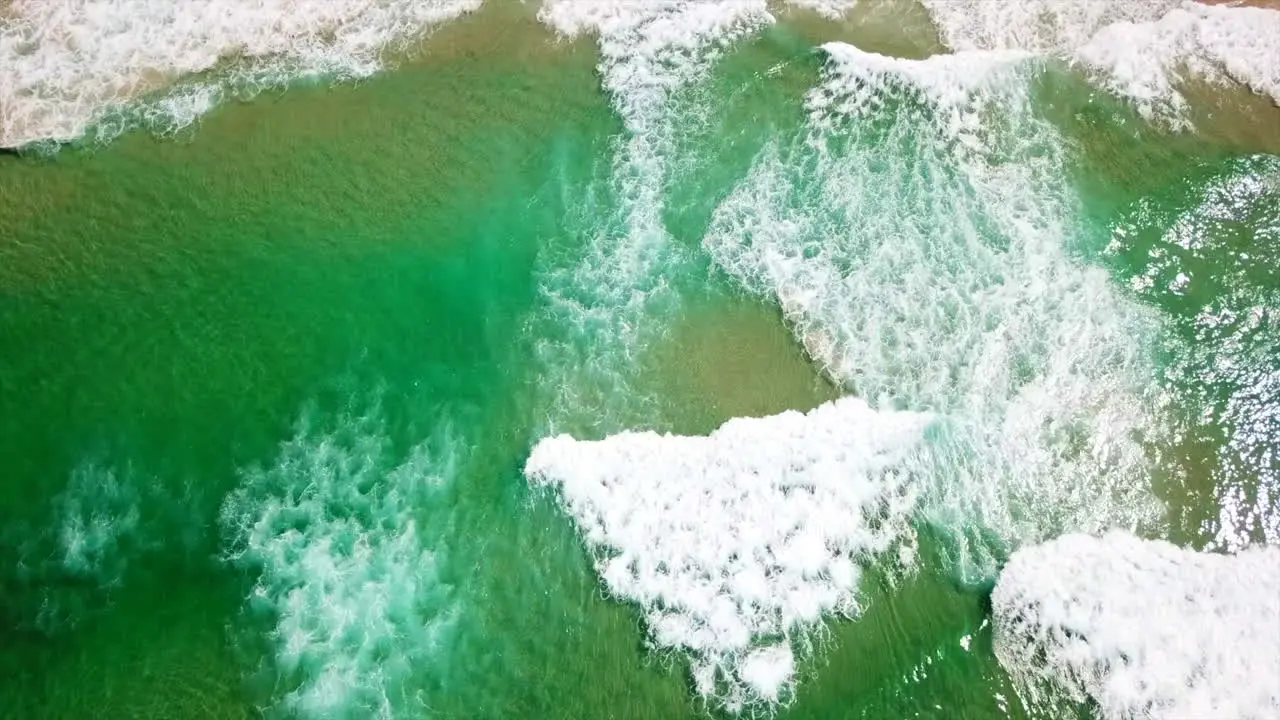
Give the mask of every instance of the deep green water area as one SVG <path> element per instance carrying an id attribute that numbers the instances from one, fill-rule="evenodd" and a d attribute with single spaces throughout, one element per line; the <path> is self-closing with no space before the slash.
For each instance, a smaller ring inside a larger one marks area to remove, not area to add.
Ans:
<path id="1" fill-rule="evenodd" d="M 630 426 L 703 435 L 730 418 L 809 409 L 848 391 L 813 363 L 774 299 L 750 291 L 714 263 L 702 244 L 717 211 L 771 147 L 802 142 L 806 93 L 823 81 L 819 31 L 783 22 L 733 46 L 711 71 L 673 100 L 666 175 L 657 184 L 666 243 L 641 270 L 593 266 L 602 237 L 631 238 L 635 199 L 616 177 L 629 135 L 601 83 L 593 40 L 558 41 L 530 20 L 478 17 L 438 31 L 423 55 L 360 84 L 307 84 L 215 109 L 194 127 L 163 137 L 140 128 L 103 147 L 69 146 L 54 154 L 0 155 L 0 718 L 432 717 L 437 718 L 683 718 L 720 714 L 694 694 L 682 657 L 648 648 L 640 610 L 607 596 L 572 523 L 549 493 L 532 490 L 520 470 L 535 441 L 555 430 L 595 439 Z M 1074 265 L 1103 270 L 1116 296 L 1151 317 L 1149 385 L 1166 397 L 1150 468 L 1165 517 L 1143 533 L 1214 550 L 1280 539 L 1280 273 L 1280 158 L 1220 137 L 1163 131 L 1064 66 L 1045 61 L 1028 76 L 1033 113 L 1061 136 L 1060 184 L 1075 198 L 1066 254 Z M 992 651 L 986 583 L 956 575 L 945 535 L 921 522 L 921 562 L 912 574 L 875 565 L 861 578 L 862 616 L 832 621 L 778 718 L 1028 718 Z M 940 113 L 911 93 L 889 94 L 867 130 L 838 151 L 909 166 L 931 140 L 892 129 Z M 946 225 L 941 216 L 915 218 L 921 228 Z"/>

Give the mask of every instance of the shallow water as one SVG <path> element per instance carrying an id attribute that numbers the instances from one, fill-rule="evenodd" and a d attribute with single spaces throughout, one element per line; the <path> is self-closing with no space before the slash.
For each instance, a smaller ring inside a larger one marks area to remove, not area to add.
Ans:
<path id="1" fill-rule="evenodd" d="M 941 47 L 929 31 L 890 37 L 875 28 L 920 10 L 887 2 L 838 23 L 791 10 L 710 56 L 659 57 L 647 70 L 674 72 L 671 92 L 630 85 L 633 58 L 602 62 L 594 38 L 556 39 L 525 7 L 489 9 L 436 30 L 413 59 L 357 84 L 307 84 L 218 107 L 176 136 L 130 131 L 105 147 L 71 146 L 54 155 L 0 155 L 0 676 L 0 717 L 692 717 L 722 711 L 694 688 L 684 655 L 652 646 L 641 608 L 608 595 L 573 515 L 521 473 L 532 446 L 550 431 L 596 440 L 629 427 L 704 436 L 731 418 L 809 409 L 851 391 L 878 405 L 945 414 L 972 439 L 920 462 L 940 483 L 915 520 L 919 558 L 913 571 L 887 558 L 860 558 L 859 615 L 821 625 L 778 717 L 1060 717 L 1065 708 L 1026 709 L 992 651 L 988 569 L 1013 547 L 1060 532 L 1129 521 L 1129 507 L 1087 501 L 1117 491 L 1161 508 L 1137 529 L 1201 550 L 1280 542 L 1277 398 L 1280 176 L 1265 108 L 1224 90 L 1199 134 L 1156 126 L 1059 60 L 1036 61 L 1018 74 L 996 110 L 976 110 L 982 153 L 967 155 L 947 118 L 969 123 L 970 104 L 893 69 L 862 81 L 871 99 L 854 114 L 815 118 L 806 105 L 832 76 L 819 42 L 838 41 L 906 57 L 928 57 Z M 791 276 L 733 245 L 748 234 L 786 254 L 805 228 L 826 247 L 798 246 Z M 1119 465 L 1088 465 L 1078 448 L 1117 423 L 1127 428 Z M 1003 360 L 988 342 L 998 335 L 1010 349 L 1008 398 L 974 379 Z M 892 348 L 873 358 L 857 351 L 865 338 L 841 320 L 850 307 Z M 821 295 L 835 276 L 852 290 L 798 311 L 786 288 Z M 1061 433 L 1019 427 L 1043 413 L 1083 418 Z M 833 258 L 833 276 L 804 264 Z M 960 335 L 972 318 L 989 334 Z M 769 236 L 776 221 L 799 233 Z"/>

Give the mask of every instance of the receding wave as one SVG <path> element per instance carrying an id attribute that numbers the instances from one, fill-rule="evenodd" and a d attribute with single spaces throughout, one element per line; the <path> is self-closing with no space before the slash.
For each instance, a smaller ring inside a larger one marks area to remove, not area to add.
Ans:
<path id="1" fill-rule="evenodd" d="M 1193 168 L 1184 180 L 1160 194 L 1141 199 L 1116 222 L 1106 254 L 1126 257 L 1131 289 L 1164 311 L 1170 326 L 1167 353 L 1173 360 L 1163 374 L 1179 392 L 1184 411 L 1172 419 L 1181 445 L 1205 457 L 1183 463 L 1192 468 L 1207 461 L 1213 495 L 1199 504 L 1214 510 L 1200 521 L 1202 533 L 1218 548 L 1237 550 L 1256 542 L 1280 544 L 1280 468 L 1274 448 L 1280 447 L 1280 412 L 1274 401 L 1280 397 L 1280 295 L 1275 283 L 1275 268 L 1280 265 L 1280 160 L 1270 155 L 1232 159 L 1206 174 L 1204 168 Z M 1183 479 L 1188 486 L 1201 484 Z"/>

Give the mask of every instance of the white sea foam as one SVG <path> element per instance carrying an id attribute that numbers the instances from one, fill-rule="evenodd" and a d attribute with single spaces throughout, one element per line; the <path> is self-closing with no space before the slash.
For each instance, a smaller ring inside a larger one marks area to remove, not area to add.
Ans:
<path id="1" fill-rule="evenodd" d="M 293 717 L 392 717 L 421 708 L 426 680 L 437 674 L 456 614 L 449 587 L 438 577 L 450 516 L 441 497 L 454 472 L 456 444 L 447 437 L 418 446 L 397 464 L 375 409 L 363 417 L 342 417 L 331 431 L 315 430 L 304 420 L 295 437 L 282 445 L 274 465 L 243 472 L 243 485 L 226 499 L 220 518 L 229 541 L 226 560 L 257 576 L 247 607 L 251 616 L 263 613 L 274 625 L 270 635 L 274 667 L 286 691 L 278 706 Z"/>
<path id="2" fill-rule="evenodd" d="M 680 128 L 707 108 L 688 96 L 730 43 L 773 21 L 762 0 L 546 0 L 538 18 L 564 36 L 595 33 L 599 46 L 602 83 L 626 128 L 615 149 L 608 188 L 597 195 L 610 196 L 606 203 L 578 202 L 579 217 L 570 220 L 569 232 L 583 236 L 584 249 L 574 251 L 568 263 L 546 267 L 541 287 L 558 330 L 541 333 L 541 349 L 557 417 L 571 416 L 586 407 L 597 413 L 638 394 L 627 390 L 626 372 L 635 364 L 634 354 L 643 344 L 656 306 L 674 299 L 666 280 L 668 272 L 677 262 L 663 218 L 663 192 L 677 163 L 675 137 Z M 566 327 L 569 337 L 554 337 Z"/>
<path id="3" fill-rule="evenodd" d="M 1233 556 L 1194 552 L 1160 541 L 1144 541 L 1122 532 L 1103 536 L 1069 535 L 1016 552 L 1003 570 L 991 598 L 995 617 L 995 651 L 1001 663 L 1021 684 L 1032 703 L 1043 698 L 1048 684 L 1079 701 L 1091 697 L 1106 720 L 1149 718 L 1280 718 L 1280 548 L 1260 547 Z"/>
<path id="4" fill-rule="evenodd" d="M 1133 23 L 1154 20 L 1182 4 L 1183 0 L 1030 0 L 1013 4 L 990 3 L 985 0 L 921 0 L 936 24 L 945 43 L 956 51 L 1006 49 L 1017 49 L 1039 53 L 1068 52 L 1087 43 L 1102 28 L 1117 23 Z"/>
<path id="5" fill-rule="evenodd" d="M 1269 97 L 1280 105 L 1280 12 L 1258 8 L 1236 8 L 1189 3 L 1186 7 L 1172 10 L 1157 20 L 1139 23 L 1120 23 L 1103 28 L 1089 42 L 1075 50 L 1075 57 L 1100 73 L 1110 90 L 1133 99 L 1146 112 L 1175 116 L 1185 108 L 1185 100 L 1176 88 L 1183 70 L 1199 78 L 1220 82 L 1231 80 Z"/>
<path id="6" fill-rule="evenodd" d="M 1181 0 L 1032 0 L 1012 4 L 973 0 L 923 0 L 946 43 L 955 49 L 1021 49 L 1065 58 L 1089 68 L 1109 90 L 1133 100 L 1144 113 L 1177 119 L 1186 104 L 1177 87 L 1184 72 L 1212 81 L 1235 81 L 1280 103 L 1280 12 L 1261 8 L 1216 6 Z"/>
<path id="7" fill-rule="evenodd" d="M 1010 544 L 1035 541 L 1065 530 L 1133 526 L 1159 519 L 1140 439 L 1155 426 L 1146 337 L 1152 333 L 1148 315 L 1113 291 L 1104 272 L 1082 266 L 1068 257 L 1074 207 L 1063 177 L 1063 145 L 1052 127 L 1033 115 L 1026 87 L 1040 63 L 1019 53 L 964 53 L 914 62 L 865 53 L 847 45 L 831 44 L 824 82 L 809 95 L 810 127 L 801 139 L 766 150 L 749 175 L 716 211 L 704 243 L 717 263 L 752 291 L 777 299 L 807 351 L 832 377 L 877 407 L 927 411 L 947 415 L 946 441 L 932 442 L 916 460 L 919 478 L 929 478 L 923 516 L 949 533 L 957 546 L 956 571 L 974 580 L 994 573 L 989 536 Z"/>
<path id="8" fill-rule="evenodd" d="M 195 93 L 222 95 L 225 87 L 251 91 L 253 86 L 278 84 L 292 77 L 322 75 L 356 79 L 379 71 L 385 49 L 421 35 L 427 28 L 478 7 L 481 0 L 189 0 L 177 3 L 164 0 L 14 0 L 6 12 L 0 12 L 0 146 L 18 146 L 38 140 L 66 141 L 80 137 L 92 123 L 146 92 L 158 89 L 181 77 L 209 70 L 225 59 L 237 60 L 226 84 L 207 84 Z M 192 109 L 209 103 L 166 108 L 162 100 L 152 112 L 175 111 L 161 119 L 170 127 L 193 120 Z"/>
<path id="9" fill-rule="evenodd" d="M 931 418 L 917 413 L 875 412 L 859 399 L 843 398 L 806 413 L 790 412 L 764 418 L 731 420 L 707 437 L 686 437 L 627 431 L 593 443 L 562 436 L 545 439 L 534 448 L 524 470 L 531 483 L 553 486 L 566 512 L 575 519 L 610 593 L 643 608 L 653 646 L 687 651 L 698 691 L 736 711 L 748 705 L 767 705 L 786 700 L 794 682 L 795 653 L 809 650 L 814 632 L 829 615 L 856 615 L 859 564 L 897 545 L 906 558 L 912 546 L 907 522 L 915 499 L 910 481 L 894 468 L 921 439 Z"/>

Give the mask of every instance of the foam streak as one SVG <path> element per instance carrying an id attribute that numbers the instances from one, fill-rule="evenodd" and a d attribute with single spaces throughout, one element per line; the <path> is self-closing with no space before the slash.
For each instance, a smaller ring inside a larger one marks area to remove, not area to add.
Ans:
<path id="1" fill-rule="evenodd" d="M 585 249 L 568 264 L 546 268 L 541 286 L 557 328 L 544 336 L 568 330 L 569 337 L 542 339 L 540 349 L 547 366 L 556 418 L 572 417 L 584 408 L 612 407 L 627 390 L 627 373 L 635 364 L 634 355 L 643 344 L 656 306 L 675 299 L 666 278 L 671 266 L 679 262 L 662 219 L 664 192 L 674 165 L 675 137 L 681 124 L 702 110 L 682 95 L 698 85 L 728 44 L 773 21 L 762 0 L 547 0 L 538 17 L 564 36 L 595 32 L 600 50 L 600 78 L 626 128 L 615 149 L 608 192 L 613 207 L 603 209 L 587 203 L 577 229 L 585 238 Z"/>

